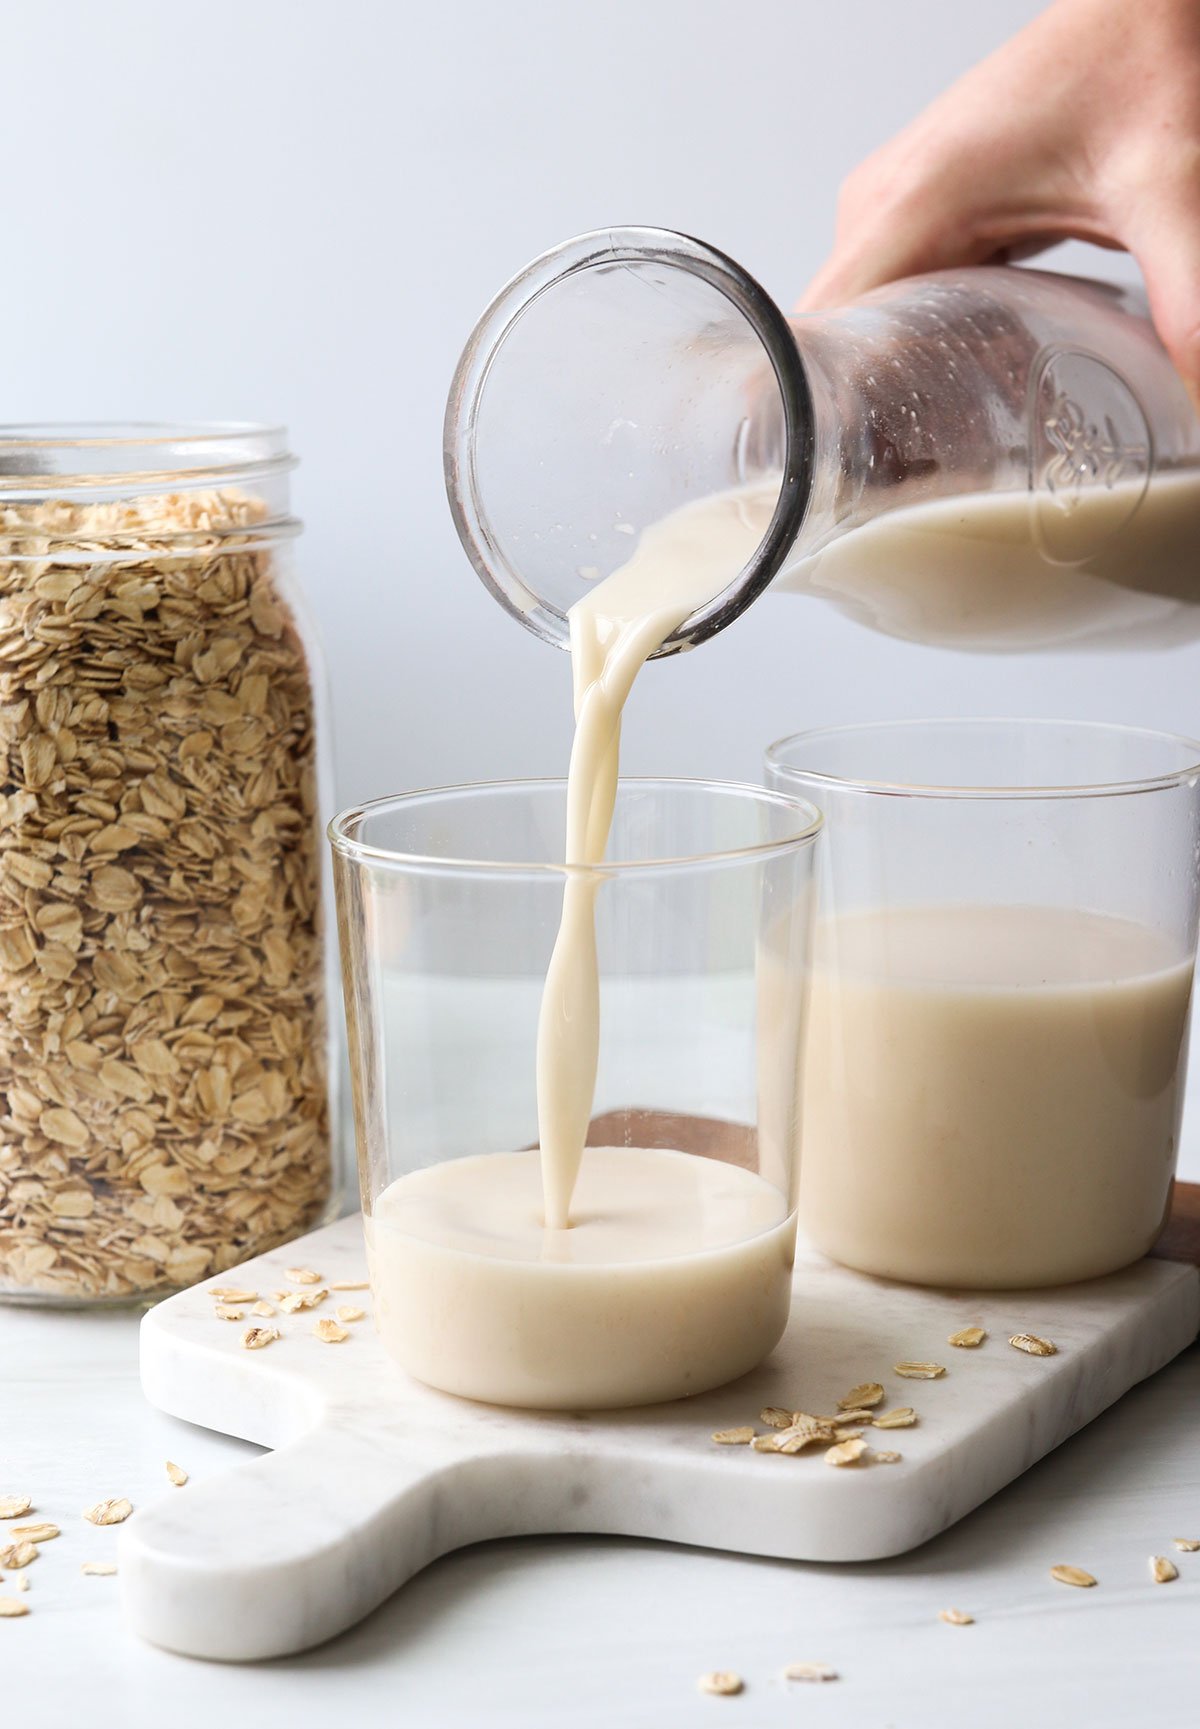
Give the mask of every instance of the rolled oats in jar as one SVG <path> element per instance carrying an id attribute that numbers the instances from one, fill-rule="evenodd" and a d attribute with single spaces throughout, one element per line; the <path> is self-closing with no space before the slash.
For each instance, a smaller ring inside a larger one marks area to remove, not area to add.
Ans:
<path id="1" fill-rule="evenodd" d="M 235 427 L 26 428 L 0 430 L 0 1086 L 0 1298 L 47 1302 L 120 1301 L 189 1284 L 310 1227 L 331 1210 L 331 1077 L 317 776 L 326 736 L 312 649 L 288 570 L 288 453 L 280 431 Z"/>

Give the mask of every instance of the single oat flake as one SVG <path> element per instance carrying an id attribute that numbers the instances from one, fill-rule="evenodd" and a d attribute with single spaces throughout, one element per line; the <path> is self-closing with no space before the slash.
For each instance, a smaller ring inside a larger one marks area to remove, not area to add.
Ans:
<path id="1" fill-rule="evenodd" d="M 285 1277 L 292 1282 L 303 1285 L 320 1284 L 321 1276 L 318 1272 L 306 1267 L 285 1268 Z"/>
<path id="2" fill-rule="evenodd" d="M 930 1362 L 905 1362 L 894 1365 L 895 1373 L 904 1378 L 924 1379 L 929 1380 L 940 1378 L 946 1374 L 945 1366 Z"/>
<path id="3" fill-rule="evenodd" d="M 742 1425 L 712 1432 L 711 1440 L 720 1445 L 742 1445 L 749 1444 L 754 1438 L 755 1431 L 751 1425 Z"/>
<path id="4" fill-rule="evenodd" d="M 351 1336 L 348 1330 L 332 1318 L 324 1318 L 316 1321 L 313 1328 L 314 1335 L 325 1343 L 338 1343 L 343 1342 Z"/>
<path id="5" fill-rule="evenodd" d="M 1161 1556 L 1151 1556 L 1149 1564 L 1152 1577 L 1155 1583 L 1165 1583 L 1175 1581 L 1179 1576 L 1177 1567 L 1169 1558 Z"/>
<path id="6" fill-rule="evenodd" d="M 750 1443 L 751 1448 L 757 1452 L 776 1453 L 780 1451 L 778 1434 L 773 1433 L 754 1436 Z"/>
<path id="7" fill-rule="evenodd" d="M 838 1671 L 827 1663 L 806 1661 L 787 1664 L 783 1670 L 783 1679 L 790 1681 L 823 1683 L 839 1679 Z"/>
<path id="8" fill-rule="evenodd" d="M 175 1486 L 185 1486 L 189 1480 L 189 1474 L 177 1464 L 169 1460 L 164 1463 L 168 1479 Z"/>
<path id="9" fill-rule="evenodd" d="M 743 1692 L 744 1682 L 740 1676 L 731 1671 L 715 1671 L 700 1675 L 698 1682 L 699 1690 L 709 1695 L 724 1696 L 731 1696 Z"/>
<path id="10" fill-rule="evenodd" d="M 1180 1551 L 1189 1553 L 1200 1551 L 1200 1539 L 1190 1539 L 1176 1538 L 1172 1540 L 1175 1548 Z"/>
<path id="11" fill-rule="evenodd" d="M 902 1455 L 896 1450 L 878 1450 L 870 1453 L 869 1458 L 870 1463 L 889 1465 L 898 1463 L 902 1461 Z"/>
<path id="12" fill-rule="evenodd" d="M 111 1498 L 100 1502 L 83 1512 L 84 1519 L 96 1526 L 107 1526 L 120 1523 L 127 1519 L 133 1511 L 132 1504 L 126 1498 Z"/>
<path id="13" fill-rule="evenodd" d="M 0 1551 L 0 1569 L 16 1570 L 29 1565 L 38 1558 L 39 1551 L 34 1543 L 26 1541 L 11 1545 Z"/>
<path id="14" fill-rule="evenodd" d="M 333 1291 L 360 1291 L 369 1289 L 369 1281 L 343 1281 L 330 1281 L 328 1288 Z"/>
<path id="15" fill-rule="evenodd" d="M 279 1293 L 276 1300 L 280 1309 L 289 1314 L 318 1306 L 326 1299 L 328 1293 L 325 1287 Z"/>
<path id="16" fill-rule="evenodd" d="M 29 1613 L 28 1605 L 24 1603 L 18 1598 L 0 1596 L 0 1618 L 14 1618 L 23 1616 Z"/>
<path id="17" fill-rule="evenodd" d="M 854 1387 L 846 1396 L 837 1402 L 840 1411 L 855 1411 L 871 1409 L 881 1403 L 885 1395 L 883 1386 L 878 1383 L 864 1383 Z"/>
<path id="18" fill-rule="evenodd" d="M 1050 1576 L 1058 1582 L 1075 1587 L 1085 1588 L 1097 1586 L 1096 1578 L 1084 1570 L 1072 1565 L 1060 1564 L 1050 1568 Z"/>
<path id="19" fill-rule="evenodd" d="M 217 1304 L 215 1310 L 216 1318 L 230 1322 L 238 1322 L 245 1318 L 245 1310 L 240 1307 L 233 1307 L 222 1304 Z"/>
<path id="20" fill-rule="evenodd" d="M 32 1499 L 27 1496 L 15 1496 L 11 1495 L 0 1497 L 0 1520 L 9 1520 L 26 1515 L 32 1511 Z"/>
<path id="21" fill-rule="evenodd" d="M 793 1413 L 781 1407 L 767 1406 L 759 1412 L 759 1421 L 771 1428 L 781 1430 L 789 1428 L 793 1421 Z"/>
<path id="22" fill-rule="evenodd" d="M 832 1466 L 844 1467 L 854 1465 L 867 1450 L 865 1442 L 859 1438 L 846 1440 L 829 1448 L 824 1455 L 825 1462 Z"/>
<path id="23" fill-rule="evenodd" d="M 257 1296 L 256 1292 L 242 1289 L 237 1287 L 210 1287 L 208 1294 L 221 1303 L 237 1304 L 253 1301 Z"/>
<path id="24" fill-rule="evenodd" d="M 354 1323 L 363 1319 L 365 1312 L 360 1308 L 350 1305 L 339 1305 L 335 1311 L 338 1319 L 345 1323 Z"/>
<path id="25" fill-rule="evenodd" d="M 60 1535 L 60 1527 L 48 1521 L 34 1524 L 21 1526 L 14 1526 L 9 1534 L 16 1541 L 22 1540 L 38 1544 L 55 1539 Z"/>
<path id="26" fill-rule="evenodd" d="M 939 1611 L 939 1619 L 946 1624 L 958 1626 L 974 1625 L 974 1616 L 958 1608 L 948 1608 Z"/>
<path id="27" fill-rule="evenodd" d="M 252 1305 L 250 1312 L 259 1317 L 272 1317 L 276 1312 L 275 1308 L 269 1303 L 260 1299 Z"/>
<path id="28" fill-rule="evenodd" d="M 1057 1354 L 1057 1346 L 1050 1340 L 1031 1334 L 1018 1334 L 1009 1339 L 1010 1346 L 1026 1354 L 1042 1357 L 1046 1357 Z"/>
<path id="29" fill-rule="evenodd" d="M 279 1329 L 272 1327 L 260 1327 L 256 1326 L 248 1329 L 242 1336 L 242 1346 L 249 1350 L 257 1350 L 267 1346 L 281 1337 Z"/>
<path id="30" fill-rule="evenodd" d="M 881 1429 L 896 1429 L 914 1426 L 918 1420 L 915 1411 L 910 1407 L 898 1407 L 873 1418 L 874 1426 Z"/>
<path id="31" fill-rule="evenodd" d="M 115 1563 L 99 1561 L 89 1561 L 81 1564 L 80 1571 L 85 1576 L 114 1576 L 117 1572 L 117 1567 Z"/>
<path id="32" fill-rule="evenodd" d="M 962 1348 L 975 1348 L 979 1346 L 985 1341 L 987 1334 L 983 1328 L 976 1326 L 969 1326 L 949 1335 L 947 1342 L 952 1346 Z"/>

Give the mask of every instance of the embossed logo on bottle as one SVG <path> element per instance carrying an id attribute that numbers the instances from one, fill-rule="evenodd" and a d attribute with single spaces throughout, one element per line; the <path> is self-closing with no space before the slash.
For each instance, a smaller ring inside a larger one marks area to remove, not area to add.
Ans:
<path id="1" fill-rule="evenodd" d="M 1043 556 L 1053 563 L 1076 564 L 1086 561 L 1125 527 L 1142 502 L 1153 465 L 1152 440 L 1144 413 L 1128 384 L 1113 368 L 1086 353 L 1070 350 L 1052 351 L 1043 364 L 1033 393 L 1030 450 L 1034 534 Z"/>

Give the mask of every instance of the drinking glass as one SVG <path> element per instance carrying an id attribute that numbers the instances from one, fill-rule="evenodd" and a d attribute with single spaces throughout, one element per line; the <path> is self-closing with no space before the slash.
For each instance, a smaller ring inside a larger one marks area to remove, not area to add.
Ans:
<path id="1" fill-rule="evenodd" d="M 775 1344 L 787 1320 L 794 1241 L 798 1081 L 819 814 L 806 802 L 754 787 L 694 781 L 630 780 L 619 785 L 608 857 L 597 867 L 563 865 L 565 781 L 513 782 L 443 789 L 383 799 L 343 813 L 331 824 L 360 1171 L 376 1323 L 389 1350 L 417 1378 L 451 1393 L 504 1404 L 578 1409 L 637 1404 L 699 1392 L 751 1369 Z M 602 1026 L 594 1106 L 568 1230 L 542 1226 L 535 1060 L 540 998 L 569 879 L 593 887 Z"/>
<path id="2" fill-rule="evenodd" d="M 834 1259 L 871 1273 L 922 1284 L 1010 1288 L 1081 1280 L 1122 1267 L 1150 1249 L 1169 1209 L 1183 1099 L 1200 880 L 1200 746 L 1188 739 L 1115 725 L 1003 720 L 947 720 L 845 727 L 788 737 L 766 753 L 770 785 L 819 799 L 828 823 L 803 1089 L 802 1228 Z"/>

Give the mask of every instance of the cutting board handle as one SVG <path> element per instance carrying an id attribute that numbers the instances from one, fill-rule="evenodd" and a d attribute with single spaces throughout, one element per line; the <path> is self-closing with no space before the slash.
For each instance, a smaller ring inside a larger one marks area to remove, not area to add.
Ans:
<path id="1" fill-rule="evenodd" d="M 236 1661 L 273 1657 L 318 1644 L 355 1623 L 436 1556 L 488 1532 L 460 1534 L 473 1497 L 456 1492 L 467 1461 L 448 1446 L 443 1457 L 408 1457 L 394 1436 L 352 1432 L 326 1419 L 295 1441 L 205 1482 L 175 1490 L 134 1516 L 120 1531 L 118 1554 L 123 1609 L 133 1630 L 151 1642 L 195 1656 Z M 188 1628 L 186 1647 L 178 1644 L 180 1627 Z"/>

